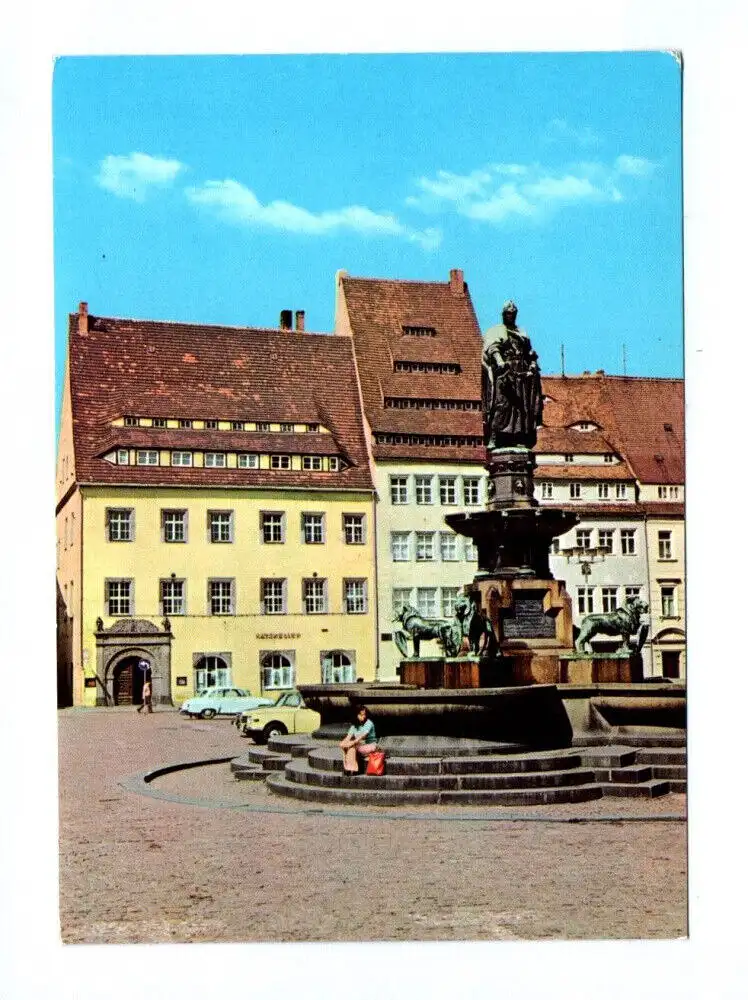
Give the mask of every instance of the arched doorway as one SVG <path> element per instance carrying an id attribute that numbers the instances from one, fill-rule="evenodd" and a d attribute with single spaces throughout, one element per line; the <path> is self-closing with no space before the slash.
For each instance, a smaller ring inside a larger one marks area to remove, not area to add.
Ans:
<path id="1" fill-rule="evenodd" d="M 144 680 L 151 672 L 150 665 L 144 670 L 141 665 L 147 662 L 140 656 L 135 655 L 126 657 L 119 661 L 113 669 L 113 696 L 115 705 L 133 705 L 142 703 L 142 692 Z"/>

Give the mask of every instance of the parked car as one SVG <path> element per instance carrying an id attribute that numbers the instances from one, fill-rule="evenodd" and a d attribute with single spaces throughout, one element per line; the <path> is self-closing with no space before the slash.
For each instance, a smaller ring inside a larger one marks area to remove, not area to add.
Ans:
<path id="1" fill-rule="evenodd" d="M 267 743 L 270 738 L 277 735 L 312 732 L 321 725 L 321 717 L 319 713 L 306 707 L 299 691 L 289 691 L 281 694 L 271 706 L 243 711 L 236 720 L 236 724 L 241 734 L 252 738 L 258 743 Z"/>
<path id="2" fill-rule="evenodd" d="M 214 688 L 201 690 L 193 697 L 184 702 L 180 709 L 180 714 L 192 717 L 198 716 L 205 719 L 210 719 L 217 715 L 227 715 L 236 716 L 245 710 L 252 710 L 262 706 L 273 705 L 274 699 L 252 696 L 248 690 L 242 688 L 232 687 L 230 688 Z"/>

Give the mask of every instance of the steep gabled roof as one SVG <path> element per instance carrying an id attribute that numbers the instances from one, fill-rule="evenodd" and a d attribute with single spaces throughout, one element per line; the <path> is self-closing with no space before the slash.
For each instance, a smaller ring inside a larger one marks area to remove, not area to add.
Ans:
<path id="1" fill-rule="evenodd" d="M 79 314 L 70 314 L 69 359 L 76 472 L 78 483 L 120 483 L 184 485 L 297 486 L 343 489 L 371 489 L 373 485 L 368 460 L 364 427 L 357 389 L 351 340 L 343 337 L 267 329 L 225 327 L 89 316 L 81 324 Z M 213 451 L 260 451 L 339 455 L 349 465 L 340 472 L 123 466 L 114 465 L 100 457 L 121 442 L 122 446 L 201 449 Z M 168 430 L 145 427 L 113 427 L 112 421 L 127 414 L 134 416 L 323 424 L 332 434 L 275 434 L 210 430 Z"/>
<path id="2" fill-rule="evenodd" d="M 373 435 L 373 456 L 380 459 L 449 460 L 482 464 L 485 459 L 481 410 L 421 409 L 402 410 L 385 407 L 385 398 L 480 401 L 482 338 L 469 293 L 460 271 L 454 270 L 448 282 L 404 281 L 340 276 L 341 313 L 345 315 L 345 324 L 338 317 L 337 332 L 348 332 L 353 336 L 366 416 Z M 405 433 L 427 436 L 473 438 L 476 444 L 378 443 L 378 435 Z M 426 335 L 413 334 L 413 330 L 427 331 Z"/>
<path id="3" fill-rule="evenodd" d="M 548 400 L 544 409 L 544 421 L 558 452 L 575 452 L 575 443 L 586 436 L 585 432 L 569 430 L 570 425 L 587 420 L 599 425 L 600 431 L 589 432 L 589 436 L 598 435 L 612 445 L 610 449 L 625 458 L 637 479 L 644 484 L 676 484 L 685 482 L 684 401 L 684 384 L 682 379 L 627 377 L 597 374 L 577 376 L 543 376 L 543 390 Z M 547 452 L 551 449 L 544 446 L 541 432 L 536 452 Z M 563 444 L 568 438 L 568 447 Z"/>

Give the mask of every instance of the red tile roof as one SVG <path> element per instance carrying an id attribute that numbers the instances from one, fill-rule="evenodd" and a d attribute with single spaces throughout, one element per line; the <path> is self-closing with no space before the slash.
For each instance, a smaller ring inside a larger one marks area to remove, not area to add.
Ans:
<path id="1" fill-rule="evenodd" d="M 373 489 L 350 338 L 254 328 L 235 328 L 89 316 L 87 333 L 78 333 L 78 314 L 70 315 L 69 358 L 76 470 L 78 483 L 95 483 L 294 486 L 368 490 Z M 339 472 L 116 466 L 98 457 L 121 441 L 123 445 L 192 449 L 285 452 L 338 454 L 351 465 Z M 110 422 L 123 414 L 152 417 L 307 423 L 319 423 L 331 431 L 331 435 L 179 430 L 134 427 L 114 428 Z"/>
<path id="2" fill-rule="evenodd" d="M 552 464 L 536 465 L 535 474 L 535 480 L 548 479 L 557 479 L 573 481 L 599 481 L 634 482 L 635 478 L 625 463 L 588 466 L 565 464 Z"/>
<path id="3" fill-rule="evenodd" d="M 451 282 L 401 281 L 343 276 L 340 281 L 356 352 L 366 416 L 372 432 L 411 433 L 476 437 L 483 439 L 482 411 L 384 409 L 385 395 L 415 398 L 480 400 L 482 343 L 480 330 L 467 287 L 460 278 Z M 466 446 L 375 444 L 372 451 L 376 459 L 407 458 L 415 460 L 443 460 L 483 464 L 485 460 L 485 449 Z M 396 361 L 460 364 L 460 372 L 456 374 L 442 373 L 394 372 Z M 403 326 L 427 326 L 436 329 L 435 337 L 416 337 L 403 334 Z"/>
<path id="4" fill-rule="evenodd" d="M 544 409 L 544 424 L 557 431 L 579 421 L 589 420 L 599 425 L 601 436 L 612 444 L 612 450 L 625 457 L 636 477 L 641 483 L 683 483 L 685 478 L 684 415 L 684 383 L 682 379 L 625 377 L 598 374 L 586 376 L 543 376 L 543 390 L 548 400 Z M 584 433 L 567 431 L 576 442 Z M 574 448 L 570 445 L 557 450 L 573 453 Z M 553 438 L 561 443 L 563 438 Z M 543 450 L 539 442 L 537 450 Z"/>

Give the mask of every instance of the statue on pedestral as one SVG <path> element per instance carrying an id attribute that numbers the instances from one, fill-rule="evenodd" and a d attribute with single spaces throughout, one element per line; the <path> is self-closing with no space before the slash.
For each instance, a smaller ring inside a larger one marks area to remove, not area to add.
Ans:
<path id="1" fill-rule="evenodd" d="M 482 378 L 482 393 L 485 443 L 489 449 L 522 446 L 532 449 L 537 439 L 537 427 L 542 421 L 543 398 L 537 356 L 526 333 L 516 325 L 517 307 L 512 301 L 507 301 L 502 308 L 502 323 L 491 328 L 484 335 Z"/>

